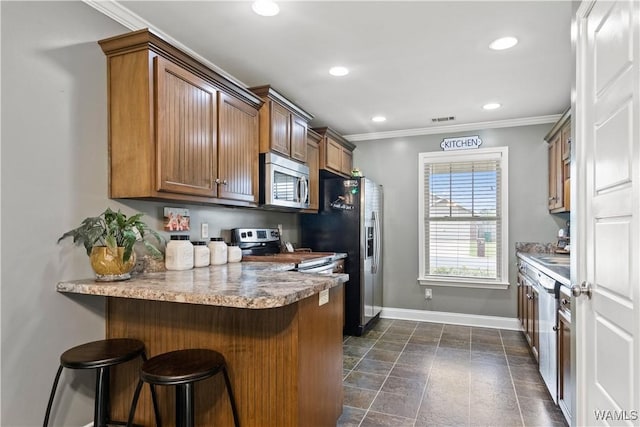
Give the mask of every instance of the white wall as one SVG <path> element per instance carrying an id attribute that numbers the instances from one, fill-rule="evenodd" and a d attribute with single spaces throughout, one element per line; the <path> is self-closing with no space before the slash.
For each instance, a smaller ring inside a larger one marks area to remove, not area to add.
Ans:
<path id="1" fill-rule="evenodd" d="M 431 135 L 358 142 L 354 155 L 354 166 L 360 168 L 364 175 L 373 179 L 384 186 L 384 288 L 383 307 L 398 308 L 508 317 L 516 317 L 516 296 L 515 241 L 552 241 L 562 220 L 549 214 L 546 207 L 547 195 L 547 145 L 542 139 L 553 124 L 474 131 L 441 135 Z M 433 300 L 427 301 L 424 297 L 424 288 L 417 283 L 418 271 L 418 152 L 441 151 L 440 144 L 443 138 L 464 135 L 480 135 L 484 147 L 509 146 L 509 210 L 510 288 L 506 290 L 494 290 L 429 286 L 433 291 Z"/>
<path id="2" fill-rule="evenodd" d="M 57 245 L 56 240 L 64 232 L 78 225 L 84 217 L 98 214 L 108 206 L 128 212 L 143 211 L 149 224 L 160 228 L 160 211 L 165 204 L 136 201 L 115 201 L 107 199 L 107 125 L 106 60 L 96 40 L 127 32 L 125 28 L 81 2 L 11 2 L 1 1 L 2 102 L 1 213 L 1 338 L 1 366 L 2 426 L 34 426 L 42 423 L 50 388 L 61 352 L 82 342 L 104 338 L 104 300 L 99 297 L 83 297 L 55 293 L 55 284 L 59 281 L 90 277 L 92 273 L 84 251 L 69 244 Z M 190 207 L 197 234 L 200 222 L 209 222 L 211 236 L 231 227 L 285 225 L 285 238 L 297 241 L 297 215 L 254 210 L 185 206 Z M 67 371 L 62 379 L 52 425 L 82 426 L 92 420 L 94 376 L 82 372 Z M 173 203 L 165 206 L 184 206 Z"/>

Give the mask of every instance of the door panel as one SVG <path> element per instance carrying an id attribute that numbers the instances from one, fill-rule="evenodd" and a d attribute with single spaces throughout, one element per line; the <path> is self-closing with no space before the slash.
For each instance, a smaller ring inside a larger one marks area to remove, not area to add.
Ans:
<path id="1" fill-rule="evenodd" d="M 219 142 L 219 178 L 221 182 L 218 196 L 222 198 L 258 203 L 258 160 L 259 156 L 258 127 L 258 111 L 245 103 L 225 94 L 220 93 L 220 110 L 219 119 L 220 123 Z"/>
<path id="2" fill-rule="evenodd" d="M 577 425 L 633 425 L 639 423 L 640 352 L 638 337 L 640 333 L 640 312 L 637 301 L 640 297 L 639 242 L 640 191 L 638 175 L 640 144 L 638 45 L 640 10 L 640 3 L 633 1 L 583 2 L 578 11 L 576 125 L 575 152 L 579 176 L 577 183 L 578 210 L 576 216 L 579 229 L 574 284 L 585 282 L 592 285 L 592 299 L 582 296 L 576 299 L 575 337 L 576 341 L 576 418 L 572 422 Z"/>
<path id="3" fill-rule="evenodd" d="M 212 197 L 216 195 L 216 187 L 214 183 L 216 167 L 216 107 L 217 93 L 216 89 L 203 80 L 184 69 L 160 57 L 154 59 L 157 106 L 156 127 L 157 149 L 157 190 Z"/>

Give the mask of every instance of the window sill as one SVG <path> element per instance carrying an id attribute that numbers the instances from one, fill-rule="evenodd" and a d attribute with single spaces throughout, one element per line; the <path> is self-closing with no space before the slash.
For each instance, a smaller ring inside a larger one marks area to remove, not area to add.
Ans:
<path id="1" fill-rule="evenodd" d="M 449 287 L 472 288 L 485 289 L 504 290 L 509 288 L 510 284 L 509 282 L 486 282 L 474 280 L 463 280 L 465 279 L 452 280 L 448 278 L 426 277 L 418 278 L 419 284 L 423 286 L 438 286 Z"/>

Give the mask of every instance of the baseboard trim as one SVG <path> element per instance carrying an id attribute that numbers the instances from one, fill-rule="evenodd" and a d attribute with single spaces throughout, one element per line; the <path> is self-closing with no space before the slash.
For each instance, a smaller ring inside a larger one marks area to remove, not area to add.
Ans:
<path id="1" fill-rule="evenodd" d="M 380 317 L 382 318 L 402 320 L 409 320 L 425 322 L 443 323 L 459 325 L 515 330 L 521 329 L 517 318 L 513 318 L 459 313 L 432 311 L 383 307 Z"/>

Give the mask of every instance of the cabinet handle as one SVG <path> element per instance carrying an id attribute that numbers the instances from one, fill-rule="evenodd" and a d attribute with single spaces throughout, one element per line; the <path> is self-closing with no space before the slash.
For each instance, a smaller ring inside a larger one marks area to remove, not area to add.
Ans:
<path id="1" fill-rule="evenodd" d="M 566 299 L 565 298 L 561 299 L 561 303 L 564 307 L 565 306 L 569 304 L 569 301 Z"/>
<path id="2" fill-rule="evenodd" d="M 221 180 L 218 178 L 217 177 L 214 181 L 214 184 L 218 184 L 217 185 L 221 184 Z"/>
<path id="3" fill-rule="evenodd" d="M 560 328 L 558 326 L 554 326 L 552 327 L 553 331 L 558 331 Z"/>
<path id="4" fill-rule="evenodd" d="M 226 186 L 227 184 L 228 186 L 228 182 L 225 178 L 222 182 L 222 184 Z"/>

